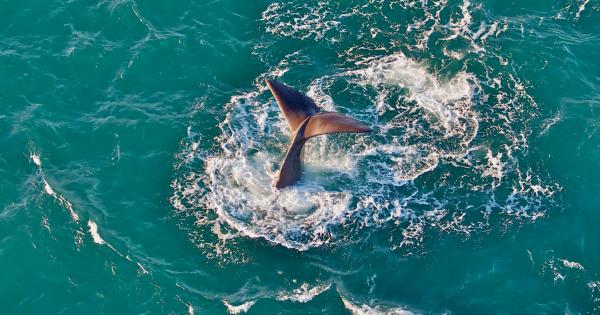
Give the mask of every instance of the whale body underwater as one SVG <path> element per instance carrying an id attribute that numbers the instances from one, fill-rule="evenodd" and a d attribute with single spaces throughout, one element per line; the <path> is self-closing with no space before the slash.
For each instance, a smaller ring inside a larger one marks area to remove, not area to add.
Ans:
<path id="1" fill-rule="evenodd" d="M 301 171 L 303 163 L 303 148 L 305 143 L 311 138 L 320 135 L 336 133 L 365 133 L 373 131 L 367 125 L 353 118 L 337 112 L 328 112 L 322 111 L 310 97 L 280 82 L 270 79 L 266 79 L 266 83 L 288 123 L 291 132 L 292 140 L 280 168 L 275 187 L 279 189 L 294 185 L 301 177 Z"/>

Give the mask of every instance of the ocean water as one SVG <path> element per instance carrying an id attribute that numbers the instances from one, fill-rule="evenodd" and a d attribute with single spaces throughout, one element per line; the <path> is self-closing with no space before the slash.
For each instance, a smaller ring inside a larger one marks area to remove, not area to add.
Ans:
<path id="1" fill-rule="evenodd" d="M 488 0 L 216 1 L 64 0 L 53 1 L 3 0 L 0 9 L 0 314 L 19 314 L 592 314 L 600 312 L 600 2 L 596 0 Z M 276 78 L 310 95 L 323 108 L 348 114 L 373 126 L 372 135 L 324 135 L 308 142 L 304 177 L 298 185 L 277 192 L 272 184 L 290 139 L 286 124 L 263 79 Z"/>

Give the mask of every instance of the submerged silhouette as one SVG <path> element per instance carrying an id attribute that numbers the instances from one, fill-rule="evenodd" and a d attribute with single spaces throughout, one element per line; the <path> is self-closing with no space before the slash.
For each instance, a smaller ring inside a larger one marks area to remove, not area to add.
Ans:
<path id="1" fill-rule="evenodd" d="M 281 166 L 276 184 L 276 188 L 282 188 L 295 184 L 300 178 L 300 174 L 303 161 L 303 147 L 307 140 L 315 136 L 333 133 L 363 133 L 372 131 L 369 127 L 357 120 L 348 116 L 334 112 L 324 112 L 317 106 L 313 100 L 304 94 L 284 84 L 274 80 L 267 79 L 266 82 L 276 101 L 288 122 L 292 136 L 292 142 L 288 150 Z"/>

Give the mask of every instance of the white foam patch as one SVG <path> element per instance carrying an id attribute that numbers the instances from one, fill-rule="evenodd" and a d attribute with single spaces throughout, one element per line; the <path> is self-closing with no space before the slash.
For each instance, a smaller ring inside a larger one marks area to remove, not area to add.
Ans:
<path id="1" fill-rule="evenodd" d="M 561 261 L 565 267 L 573 269 L 584 270 L 584 268 L 580 263 L 566 260 L 567 259 L 563 259 L 559 261 Z"/>
<path id="2" fill-rule="evenodd" d="M 345 308 L 349 311 L 354 315 L 413 315 L 416 314 L 401 307 L 396 307 L 384 306 L 376 305 L 372 306 L 365 304 L 358 303 L 352 302 L 348 299 L 342 296 L 341 298 Z"/>
<path id="3" fill-rule="evenodd" d="M 454 129 L 461 128 L 460 117 L 467 113 L 468 109 L 462 108 L 469 105 L 473 89 L 474 77 L 466 72 L 461 72 L 449 81 L 443 82 L 427 71 L 426 67 L 406 57 L 402 52 L 371 61 L 368 67 L 353 72 L 361 77 L 361 84 L 379 85 L 386 84 L 408 89 L 408 98 L 429 113 L 440 119 L 442 125 L 449 133 L 460 132 Z M 470 122 L 476 124 L 476 120 L 470 119 Z"/>
<path id="4" fill-rule="evenodd" d="M 589 2 L 589 0 L 582 0 L 578 7 L 578 10 L 575 15 L 577 19 L 580 18 L 582 12 L 585 10 L 586 6 Z"/>
<path id="5" fill-rule="evenodd" d="M 88 224 L 90 235 L 91 235 L 94 242 L 94 243 L 99 244 L 105 244 L 105 242 L 101 237 L 98 232 L 98 228 L 96 223 L 89 219 Z"/>
<path id="6" fill-rule="evenodd" d="M 436 125 L 441 125 L 445 130 L 445 137 L 451 137 L 457 135 L 464 138 L 465 146 L 476 135 L 478 122 L 471 108 L 473 91 L 477 88 L 477 82 L 473 75 L 464 72 L 460 72 L 450 80 L 442 81 L 428 71 L 425 66 L 407 57 L 401 52 L 371 61 L 366 68 L 350 72 L 347 74 L 359 76 L 358 84 L 369 85 L 379 87 L 383 85 L 385 93 L 385 85 L 409 90 L 406 96 L 408 101 L 412 101 L 426 112 L 434 117 L 438 121 L 431 121 Z M 382 111 L 389 110 L 384 108 L 385 103 L 380 103 L 378 109 Z"/>
<path id="7" fill-rule="evenodd" d="M 299 288 L 295 289 L 291 292 L 282 292 L 277 295 L 275 299 L 282 301 L 290 301 L 300 303 L 306 303 L 310 301 L 315 297 L 330 289 L 331 284 L 327 283 L 311 287 L 308 283 L 303 283 Z"/>
<path id="8" fill-rule="evenodd" d="M 31 160 L 35 163 L 33 164 L 35 164 L 40 167 L 42 166 L 42 165 L 39 154 L 33 153 L 30 155 Z"/>
<path id="9" fill-rule="evenodd" d="M 256 302 L 255 300 L 251 300 L 243 303 L 239 305 L 233 305 L 226 301 L 222 301 L 225 306 L 230 314 L 234 315 L 238 314 L 247 313 L 249 310 Z"/>
<path id="10" fill-rule="evenodd" d="M 400 185 L 417 177 L 422 174 L 432 170 L 438 165 L 440 155 L 429 146 L 419 145 L 397 145 L 383 144 L 369 149 L 363 153 L 368 156 L 385 156 L 389 163 L 382 164 L 393 171 L 390 184 L 395 184 Z M 371 179 L 376 182 L 382 179 L 385 181 L 391 178 L 388 177 L 380 178 L 375 177 Z"/>
<path id="11" fill-rule="evenodd" d="M 502 161 L 502 153 L 499 153 L 495 156 L 489 148 L 486 153 L 486 157 L 488 161 L 488 165 L 484 168 L 483 173 L 484 176 L 489 176 L 495 178 L 495 186 L 497 186 L 501 181 L 503 177 L 504 171 L 504 164 Z"/>

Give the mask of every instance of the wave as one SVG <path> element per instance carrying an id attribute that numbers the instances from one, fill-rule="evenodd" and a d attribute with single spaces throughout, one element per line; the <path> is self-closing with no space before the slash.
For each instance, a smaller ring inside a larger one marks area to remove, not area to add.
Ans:
<path id="1" fill-rule="evenodd" d="M 56 192 L 46 179 L 46 176 L 42 168 L 42 160 L 40 154 L 35 152 L 31 152 L 29 158 L 36 166 L 44 187 L 44 192 L 52 197 L 64 208 L 68 210 L 73 222 L 77 227 L 77 231 L 75 234 L 76 245 L 80 247 L 83 242 L 82 236 L 84 235 L 79 214 L 75 211 L 72 203 L 63 196 Z M 87 225 L 89 233 L 92 239 L 93 243 L 100 245 L 105 245 L 118 255 L 127 260 L 136 264 L 142 274 L 149 274 L 148 270 L 140 263 L 134 260 L 127 255 L 123 254 L 112 245 L 104 240 L 99 233 L 97 223 L 92 220 L 88 220 Z M 51 229 L 47 218 L 43 217 L 42 224 L 50 233 Z"/>
<path id="2" fill-rule="evenodd" d="M 42 181 L 44 185 L 44 189 L 45 193 L 51 196 L 62 206 L 68 210 L 70 215 L 74 222 L 79 222 L 79 216 L 75 210 L 71 202 L 61 195 L 56 192 L 48 182 L 44 173 L 42 169 L 42 164 L 41 159 L 39 154 L 35 153 L 31 153 L 30 156 L 31 161 L 38 167 L 38 171 L 41 177 Z"/>

